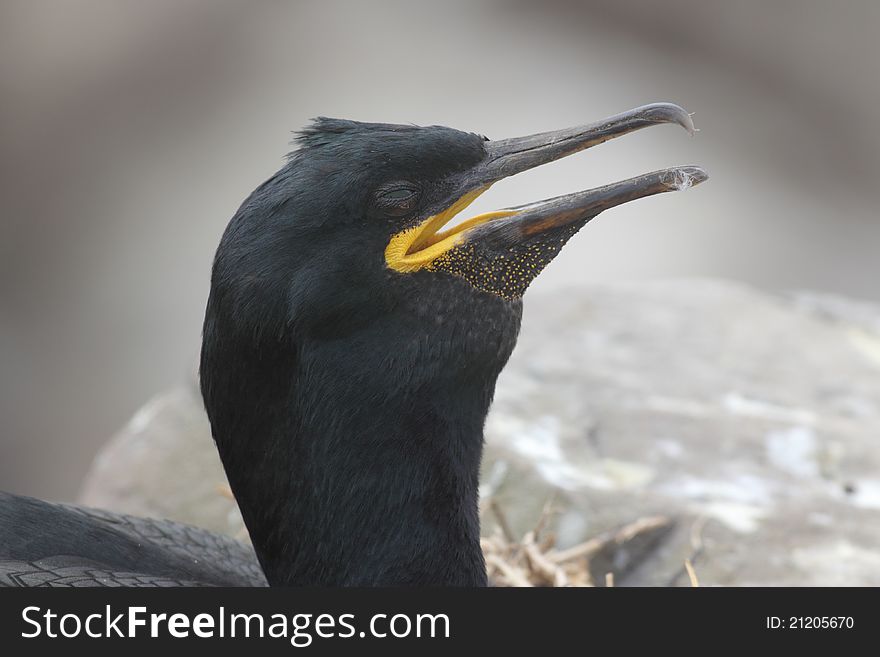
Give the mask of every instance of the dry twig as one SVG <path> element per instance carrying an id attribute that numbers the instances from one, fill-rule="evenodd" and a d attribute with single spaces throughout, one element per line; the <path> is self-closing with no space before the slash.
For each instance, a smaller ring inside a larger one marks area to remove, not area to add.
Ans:
<path id="1" fill-rule="evenodd" d="M 494 586 L 546 586 L 557 587 L 594 585 L 591 569 L 591 560 L 598 555 L 605 555 L 632 545 L 633 541 L 664 530 L 671 525 L 670 519 L 658 516 L 642 518 L 626 525 L 615 531 L 607 532 L 574 546 L 561 550 L 555 549 L 555 536 L 548 530 L 550 516 L 554 513 L 552 501 L 546 504 L 534 528 L 518 541 L 497 500 L 491 499 L 486 506 L 496 518 L 498 527 L 493 535 L 481 541 L 490 580 Z M 604 577 L 606 586 L 614 586 L 614 572 L 608 572 Z"/>

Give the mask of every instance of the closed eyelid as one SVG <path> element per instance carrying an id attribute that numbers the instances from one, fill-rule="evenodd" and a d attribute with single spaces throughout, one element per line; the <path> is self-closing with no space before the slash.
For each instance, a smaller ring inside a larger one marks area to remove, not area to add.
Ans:
<path id="1" fill-rule="evenodd" d="M 391 190 L 383 193 L 382 196 L 385 198 L 396 200 L 403 200 L 411 197 L 415 194 L 415 190 L 403 189 L 398 189 L 396 190 Z"/>

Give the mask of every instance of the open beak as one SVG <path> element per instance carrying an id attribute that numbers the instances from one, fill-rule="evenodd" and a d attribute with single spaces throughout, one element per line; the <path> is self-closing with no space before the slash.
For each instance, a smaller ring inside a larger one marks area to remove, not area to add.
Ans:
<path id="1" fill-rule="evenodd" d="M 689 114 L 680 106 L 669 103 L 655 103 L 636 108 L 591 124 L 516 138 L 487 142 L 486 147 L 488 158 L 476 176 L 483 184 L 490 184 L 502 179 L 573 154 L 643 128 L 666 123 L 678 124 L 692 135 L 696 130 Z"/>
<path id="2" fill-rule="evenodd" d="M 564 195 L 491 213 L 499 215 L 491 224 L 492 231 L 506 230 L 512 235 L 517 234 L 525 237 L 555 228 L 561 228 L 584 219 L 590 219 L 609 208 L 641 198 L 665 192 L 685 190 L 708 179 L 707 173 L 699 166 L 682 166 L 657 171 L 589 190 Z M 489 235 L 489 231 L 477 232 L 480 227 L 490 228 L 489 221 L 475 223 L 470 229 L 462 232 L 473 238 Z"/>
<path id="3" fill-rule="evenodd" d="M 421 269 L 444 270 L 463 276 L 478 288 L 509 298 L 519 298 L 530 282 L 558 252 L 568 239 L 588 221 L 606 209 L 640 198 L 664 192 L 682 190 L 705 181 L 709 176 L 698 166 L 674 167 L 588 190 L 475 216 L 445 231 L 443 227 L 496 181 L 559 159 L 640 129 L 666 123 L 678 124 L 691 134 L 696 132 L 690 115 L 679 106 L 669 103 L 656 103 L 636 108 L 591 124 L 518 138 L 490 141 L 485 144 L 487 155 L 483 162 L 466 174 L 457 200 L 444 210 L 394 237 L 386 250 L 386 261 L 391 268 L 403 272 Z"/>

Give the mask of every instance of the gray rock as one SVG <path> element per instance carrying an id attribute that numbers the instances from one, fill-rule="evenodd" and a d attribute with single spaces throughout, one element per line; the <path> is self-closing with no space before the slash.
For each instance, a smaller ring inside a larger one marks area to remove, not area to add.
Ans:
<path id="1" fill-rule="evenodd" d="M 125 427 L 103 447 L 95 459 L 87 476 L 79 501 L 85 505 L 113 510 L 134 515 L 170 519 L 195 525 L 230 536 L 244 537 L 243 522 L 229 491 L 227 480 L 210 433 L 210 428 L 197 388 L 194 384 L 176 388 L 153 399 L 138 411 Z"/>
<path id="2" fill-rule="evenodd" d="M 552 522 L 562 548 L 646 515 L 675 516 L 675 529 L 635 563 L 627 556 L 608 555 L 609 569 L 622 559 L 615 583 L 649 585 L 687 584 L 683 561 L 690 557 L 702 585 L 880 585 L 880 309 L 868 304 L 816 294 L 771 295 L 736 284 L 712 281 L 673 281 L 597 286 L 527 297 L 522 335 L 514 356 L 500 379 L 488 422 L 482 492 L 497 499 L 515 533 L 531 529 L 549 499 L 559 511 Z M 233 503 L 217 491 L 224 480 L 195 390 L 183 387 L 150 403 L 100 454 L 87 482 L 83 502 L 131 513 L 171 517 L 235 535 L 241 528 Z M 485 531 L 493 531 L 493 518 L 486 516 Z"/>

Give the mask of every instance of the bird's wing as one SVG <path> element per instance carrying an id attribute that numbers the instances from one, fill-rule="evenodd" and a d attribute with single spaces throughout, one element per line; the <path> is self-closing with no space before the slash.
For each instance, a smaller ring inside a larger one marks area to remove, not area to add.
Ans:
<path id="1" fill-rule="evenodd" d="M 233 539 L 180 523 L 131 516 L 70 505 L 50 503 L 26 497 L 0 493 L 0 586 L 56 586 L 71 582 L 79 586 L 144 586 L 197 585 L 242 586 L 266 586 L 266 581 L 252 548 Z"/>
<path id="2" fill-rule="evenodd" d="M 185 559 L 218 570 L 218 576 L 238 580 L 234 585 L 249 586 L 266 586 L 267 583 L 252 547 L 232 538 L 190 525 L 169 520 L 132 516 L 91 508 L 62 504 L 63 508 L 91 519 L 106 524 L 139 540 L 147 541 Z"/>
<path id="3" fill-rule="evenodd" d="M 201 582 L 176 579 L 165 576 L 115 570 L 105 565 L 74 557 L 50 557 L 32 562 L 0 559 L 0 587 L 165 587 L 188 586 L 208 586 Z"/>

